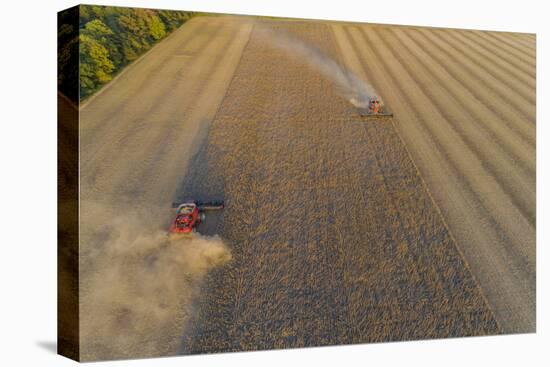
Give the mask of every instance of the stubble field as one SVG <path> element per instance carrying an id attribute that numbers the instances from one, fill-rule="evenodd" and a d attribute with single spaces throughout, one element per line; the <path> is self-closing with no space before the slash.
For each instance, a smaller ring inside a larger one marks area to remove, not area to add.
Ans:
<path id="1" fill-rule="evenodd" d="M 102 266 L 96 252 L 110 235 L 96 229 L 138 211 L 141 230 L 166 231 L 170 217 L 169 203 L 183 198 L 226 199 L 225 211 L 208 216 L 200 231 L 205 235 L 220 235 L 231 254 L 231 260 L 202 273 L 190 289 L 185 269 L 171 279 L 167 288 L 159 278 L 153 294 L 174 303 L 163 311 L 168 316 L 158 323 L 146 313 L 139 314 L 145 328 L 132 324 L 125 330 L 109 325 L 116 332 L 146 331 L 143 337 L 102 353 L 95 343 L 84 346 L 89 358 L 230 351 L 535 331 L 535 142 L 534 39 L 529 35 L 301 21 L 261 21 L 237 17 L 203 17 L 193 20 L 165 40 L 81 110 L 81 223 L 95 223 L 83 233 L 81 280 L 82 309 L 92 308 L 95 296 L 88 293 Z M 355 109 L 309 61 L 274 45 L 263 30 L 290 35 L 320 49 L 373 85 L 395 114 L 393 118 L 360 118 Z M 93 335 L 93 342 L 103 346 L 108 333 Z M 135 256 L 131 246 L 121 253 Z M 180 300 L 176 296 L 179 281 L 182 288 Z M 152 296 L 140 293 L 140 301 Z M 150 274 L 143 279 L 156 282 Z"/>

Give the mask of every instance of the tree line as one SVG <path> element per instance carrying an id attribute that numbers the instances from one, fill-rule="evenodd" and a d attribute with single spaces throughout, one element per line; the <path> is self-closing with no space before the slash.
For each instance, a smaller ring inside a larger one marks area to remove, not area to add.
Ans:
<path id="1" fill-rule="evenodd" d="M 75 82 L 75 61 L 78 66 L 77 77 L 80 88 L 80 100 L 88 97 L 109 81 L 123 68 L 148 50 L 155 44 L 196 14 L 192 12 L 101 6 L 79 5 L 78 10 L 78 25 L 73 21 L 74 17 L 60 13 L 58 29 L 59 77 L 58 83 L 60 91 L 72 88 L 67 84 Z M 78 27 L 78 33 L 74 28 Z"/>

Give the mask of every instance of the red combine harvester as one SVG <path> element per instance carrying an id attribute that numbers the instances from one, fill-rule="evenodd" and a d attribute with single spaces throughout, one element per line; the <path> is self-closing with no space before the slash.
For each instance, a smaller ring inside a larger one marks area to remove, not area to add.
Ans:
<path id="1" fill-rule="evenodd" d="M 176 215 L 170 227 L 169 232 L 173 234 L 190 234 L 196 231 L 197 226 L 206 219 L 205 211 L 214 210 L 220 210 L 224 208 L 224 201 L 203 202 L 190 200 L 180 203 L 173 203 L 172 207 L 176 208 Z"/>
<path id="2" fill-rule="evenodd" d="M 369 102 L 368 107 L 364 108 L 359 108 L 359 114 L 364 117 L 373 116 L 388 116 L 390 117 L 394 115 L 384 106 L 379 98 L 374 96 L 369 98 Z"/>

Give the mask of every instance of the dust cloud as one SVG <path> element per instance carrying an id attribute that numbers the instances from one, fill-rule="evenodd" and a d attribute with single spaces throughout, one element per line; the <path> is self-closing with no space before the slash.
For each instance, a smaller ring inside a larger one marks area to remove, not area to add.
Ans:
<path id="1" fill-rule="evenodd" d="M 266 44 L 284 52 L 290 57 L 306 63 L 313 69 L 321 73 L 324 77 L 333 82 L 340 94 L 357 108 L 364 108 L 368 107 L 370 97 L 378 96 L 374 88 L 350 70 L 341 65 L 319 48 L 300 39 L 285 31 L 272 29 L 258 23 L 255 28 L 261 36 L 266 38 Z"/>
<path id="2" fill-rule="evenodd" d="M 83 360 L 132 358 L 175 354 L 186 323 L 193 312 L 193 300 L 198 296 L 200 281 L 208 271 L 231 260 L 231 253 L 220 237 L 216 236 L 169 237 L 164 229 L 155 227 L 146 220 L 152 216 L 137 212 L 132 215 L 117 216 L 113 219 L 107 220 L 112 213 L 98 206 L 88 208 L 85 213 L 94 213 L 95 227 L 92 218 L 86 225 L 95 229 L 86 235 L 96 247 L 82 250 L 81 271 L 80 305 L 81 317 L 81 356 Z"/>

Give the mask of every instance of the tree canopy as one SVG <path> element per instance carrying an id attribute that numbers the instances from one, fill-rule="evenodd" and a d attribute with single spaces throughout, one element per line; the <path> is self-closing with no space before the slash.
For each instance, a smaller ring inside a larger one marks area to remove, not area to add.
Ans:
<path id="1" fill-rule="evenodd" d="M 191 12 L 163 10 L 143 9 L 103 6 L 79 5 L 79 15 L 78 34 L 72 24 L 63 24 L 63 17 L 60 17 L 60 23 L 58 29 L 59 45 L 58 49 L 59 57 L 59 89 L 70 88 L 66 84 L 75 82 L 73 77 L 69 77 L 69 73 L 74 76 L 74 67 L 72 63 L 77 62 L 79 72 L 80 100 L 88 97 L 108 82 L 123 68 L 149 49 L 157 42 L 165 37 L 195 14 Z"/>

